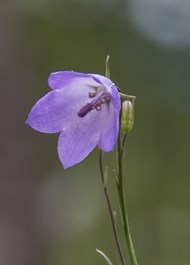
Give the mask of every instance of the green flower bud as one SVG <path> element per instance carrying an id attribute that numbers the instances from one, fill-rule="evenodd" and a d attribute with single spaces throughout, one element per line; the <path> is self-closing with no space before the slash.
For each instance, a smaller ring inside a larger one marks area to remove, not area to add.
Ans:
<path id="1" fill-rule="evenodd" d="M 127 100 L 122 103 L 122 110 L 121 123 L 121 127 L 124 133 L 127 134 L 131 131 L 134 123 L 134 99 L 133 101 Z"/>

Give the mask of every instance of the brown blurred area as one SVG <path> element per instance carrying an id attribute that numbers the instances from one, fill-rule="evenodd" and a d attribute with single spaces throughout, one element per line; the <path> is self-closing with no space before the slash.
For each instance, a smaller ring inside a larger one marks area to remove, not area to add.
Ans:
<path id="1" fill-rule="evenodd" d="M 163 265 L 189 265 L 190 226 L 189 191 L 190 179 L 189 150 L 190 118 L 190 87 L 190 35 L 189 30 L 190 4 L 186 1 L 157 1 L 155 9 L 154 1 L 94 0 L 35 1 L 13 0 L 0 2 L 0 79 L 1 83 L 0 112 L 0 247 L 0 265 L 37 265 L 104 264 L 103 260 L 96 254 L 95 249 L 100 248 L 110 257 L 114 264 L 119 263 L 98 171 L 97 149 L 85 161 L 73 168 L 64 171 L 58 159 L 56 148 L 57 135 L 39 134 L 24 124 L 32 105 L 43 95 L 48 92 L 47 78 L 50 72 L 64 69 L 104 74 L 104 62 L 107 54 L 111 55 L 111 77 L 124 93 L 137 95 L 135 127 L 128 140 L 126 152 L 127 156 L 124 171 L 126 175 L 126 196 L 133 237 L 140 265 L 146 264 Z M 109 186 L 114 206 L 118 212 L 113 180 L 110 173 Z M 111 171 L 115 160 L 112 154 L 107 154 L 106 159 Z"/>
<path id="2" fill-rule="evenodd" d="M 22 55 L 22 47 L 21 40 L 22 36 L 19 29 L 19 25 L 17 17 L 10 11 L 9 2 L 4 1 L 0 5 L 0 34 L 1 32 L 0 51 L 1 56 L 0 65 L 1 94 L 0 101 L 1 128 L 0 133 L 1 137 L 0 150 L 0 238 L 0 264 L 5 265 L 13 265 L 40 264 L 39 259 L 39 243 L 34 221 L 34 209 L 33 205 L 34 195 L 39 176 L 39 164 L 35 157 L 34 149 L 30 141 L 27 140 L 27 131 L 24 122 L 27 110 L 27 95 L 26 86 L 28 87 L 25 76 L 26 72 L 22 64 L 20 59 Z"/>

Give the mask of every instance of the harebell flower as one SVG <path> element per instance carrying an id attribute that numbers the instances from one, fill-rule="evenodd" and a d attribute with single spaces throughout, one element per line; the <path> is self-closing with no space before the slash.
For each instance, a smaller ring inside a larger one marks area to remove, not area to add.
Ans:
<path id="1" fill-rule="evenodd" d="M 126 265 L 126 257 L 121 245 L 116 226 L 114 216 L 114 212 L 112 208 L 107 186 L 105 179 L 105 173 L 103 159 L 103 152 L 112 152 L 117 142 L 117 167 L 113 171 L 118 194 L 121 219 L 128 252 L 131 265 L 137 265 L 137 261 L 131 237 L 126 207 L 123 180 L 123 174 L 122 163 L 124 155 L 124 147 L 128 133 L 131 131 L 134 121 L 134 104 L 135 96 L 131 96 L 122 94 L 110 78 L 109 61 L 109 55 L 106 59 L 106 72 L 105 76 L 97 74 L 83 73 L 72 71 L 60 71 L 50 74 L 48 81 L 51 91 L 38 100 L 31 110 L 27 119 L 26 123 L 34 129 L 43 133 L 59 133 L 58 146 L 58 152 L 61 163 L 65 169 L 74 165 L 85 159 L 97 145 L 100 150 L 99 162 L 100 174 L 107 204 L 116 245 L 120 259 L 122 265 Z M 109 265 L 113 264 L 103 251 L 97 249 L 97 252 L 103 256 Z"/>

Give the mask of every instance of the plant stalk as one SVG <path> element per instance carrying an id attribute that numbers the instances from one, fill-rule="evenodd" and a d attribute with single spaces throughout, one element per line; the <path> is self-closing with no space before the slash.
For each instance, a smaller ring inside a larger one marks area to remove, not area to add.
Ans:
<path id="1" fill-rule="evenodd" d="M 131 236 L 130 231 L 129 223 L 126 208 L 125 197 L 124 193 L 123 176 L 122 166 L 123 150 L 123 143 L 121 146 L 121 135 L 119 131 L 118 142 L 118 146 L 117 144 L 118 152 L 118 156 L 117 154 L 118 162 L 118 170 L 117 187 L 119 200 L 121 213 L 122 220 L 125 236 L 125 238 L 129 254 L 130 262 L 131 260 L 131 265 L 138 265 L 137 261 L 133 244 Z"/>
<path id="2" fill-rule="evenodd" d="M 117 247 L 119 255 L 121 262 L 122 265 L 126 265 L 122 252 L 119 240 L 115 223 L 114 218 L 113 212 L 111 204 L 109 197 L 109 196 L 106 185 L 105 186 L 105 181 L 103 165 L 103 153 L 100 149 L 99 162 L 99 164 L 101 179 L 103 186 L 105 196 L 108 208 L 111 221 L 111 223 L 115 240 Z"/>

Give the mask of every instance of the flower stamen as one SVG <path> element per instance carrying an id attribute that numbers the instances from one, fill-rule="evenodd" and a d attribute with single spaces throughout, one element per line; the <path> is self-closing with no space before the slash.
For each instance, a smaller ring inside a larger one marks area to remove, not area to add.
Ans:
<path id="1" fill-rule="evenodd" d="M 93 98 L 98 94 L 96 92 L 89 92 L 89 98 Z"/>
<path id="2" fill-rule="evenodd" d="M 95 108 L 97 111 L 101 111 L 102 107 L 100 104 L 97 105 L 93 107 L 93 111 Z"/>
<path id="3" fill-rule="evenodd" d="M 107 92 L 103 92 L 100 96 L 94 99 L 89 103 L 88 103 L 79 110 L 78 115 L 79 117 L 83 117 L 87 115 L 91 110 L 95 110 L 100 111 L 102 110 L 102 105 L 106 103 L 109 103 L 111 99 L 111 95 Z M 96 93 L 90 92 L 89 93 L 89 98 L 94 98 L 96 95 Z"/>

